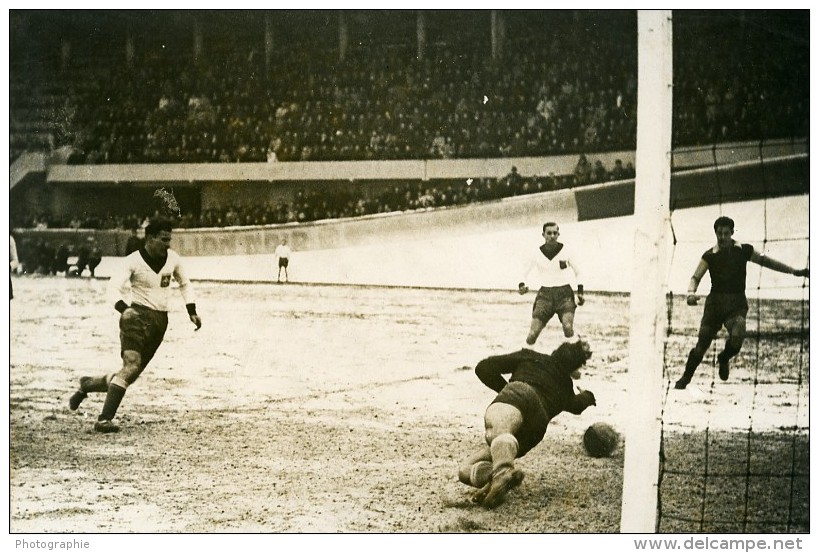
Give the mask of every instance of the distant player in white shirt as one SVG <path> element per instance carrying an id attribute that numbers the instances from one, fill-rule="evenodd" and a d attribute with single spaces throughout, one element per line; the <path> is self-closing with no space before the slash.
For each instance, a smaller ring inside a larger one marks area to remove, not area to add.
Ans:
<path id="1" fill-rule="evenodd" d="M 583 286 L 580 282 L 580 272 L 573 254 L 567 246 L 558 241 L 559 228 L 556 222 L 548 222 L 543 225 L 544 244 L 539 248 L 525 268 L 522 281 L 518 285 L 521 296 L 529 291 L 528 283 L 533 283 L 539 290 L 533 306 L 530 329 L 525 342 L 529 345 L 534 345 L 546 324 L 556 313 L 562 325 L 564 336 L 570 339 L 574 337 L 574 316 L 577 305 L 584 305 L 584 293 Z M 573 279 L 577 284 L 577 299 L 576 303 L 572 285 Z"/>
<path id="2" fill-rule="evenodd" d="M 289 280 L 288 273 L 289 258 L 293 252 L 287 243 L 287 239 L 285 236 L 275 250 L 275 255 L 278 260 L 278 267 L 277 282 L 281 282 L 282 269 L 284 272 L 284 279 L 286 283 Z"/>
<path id="3" fill-rule="evenodd" d="M 171 239 L 172 225 L 169 220 L 152 221 L 145 229 L 145 246 L 125 257 L 125 266 L 121 274 L 111 279 L 112 292 L 118 297 L 114 308 L 122 314 L 119 320 L 122 366 L 118 373 L 96 377 L 81 377 L 79 390 L 73 394 L 69 401 L 70 410 L 76 410 L 89 392 L 103 392 L 107 394 L 102 410 L 94 427 L 94 431 L 106 433 L 119 431 L 119 427 L 112 422 L 128 386 L 134 383 L 153 357 L 164 337 L 168 322 L 168 314 L 171 297 L 171 279 L 176 280 L 186 305 L 189 317 L 198 330 L 203 324 L 196 311 L 194 294 L 183 268 L 179 254 L 169 248 Z"/>

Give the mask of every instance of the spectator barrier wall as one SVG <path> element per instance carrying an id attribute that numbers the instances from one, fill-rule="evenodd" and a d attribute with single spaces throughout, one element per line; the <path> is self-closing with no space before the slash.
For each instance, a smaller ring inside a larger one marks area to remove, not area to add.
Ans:
<path id="1" fill-rule="evenodd" d="M 681 209 L 701 206 L 786 196 L 809 194 L 809 159 L 804 154 L 768 159 L 763 162 L 756 160 L 718 167 L 709 166 L 704 168 L 672 173 L 670 209 Z M 576 189 L 577 219 L 583 221 L 630 215 L 634 213 L 634 180 L 585 187 Z"/>
<path id="2" fill-rule="evenodd" d="M 174 234 L 174 247 L 185 256 L 251 255 L 271 253 L 282 237 L 287 237 L 296 251 L 327 250 L 381 243 L 422 240 L 433 232 L 458 236 L 525 228 L 538 229 L 545 221 L 553 219 L 562 223 L 626 216 L 633 213 L 634 180 L 589 186 L 572 190 L 561 190 L 515 197 L 483 203 L 407 212 L 390 213 L 356 218 L 256 227 L 233 227 L 214 229 L 179 229 Z M 673 173 L 671 206 L 675 209 L 770 197 L 809 194 L 809 160 L 805 154 L 754 162 L 744 162 L 725 167 L 697 169 Z M 50 230 L 19 229 L 18 234 L 22 239 L 43 237 L 51 241 L 70 240 L 76 243 L 94 235 L 105 256 L 122 256 L 129 233 L 125 231 Z"/>

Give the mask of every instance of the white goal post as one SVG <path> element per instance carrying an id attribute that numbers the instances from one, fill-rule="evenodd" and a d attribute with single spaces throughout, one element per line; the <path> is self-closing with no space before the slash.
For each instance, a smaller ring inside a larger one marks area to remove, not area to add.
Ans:
<path id="1" fill-rule="evenodd" d="M 634 232 L 629 344 L 628 409 L 625 433 L 625 450 L 620 531 L 624 533 L 656 533 L 661 420 L 664 325 L 667 266 L 670 251 L 669 234 L 672 86 L 672 16 L 669 10 L 639 10 L 638 15 L 638 88 L 636 170 L 634 205 Z"/>

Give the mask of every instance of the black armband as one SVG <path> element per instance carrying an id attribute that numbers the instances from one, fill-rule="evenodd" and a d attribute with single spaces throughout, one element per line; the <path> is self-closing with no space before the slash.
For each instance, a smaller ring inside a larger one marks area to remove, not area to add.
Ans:
<path id="1" fill-rule="evenodd" d="M 114 306 L 117 311 L 121 314 L 129 307 L 123 300 L 118 300 Z"/>
<path id="2" fill-rule="evenodd" d="M 577 287 L 577 293 L 582 294 L 584 293 L 584 287 L 582 284 L 578 284 Z"/>
<path id="3" fill-rule="evenodd" d="M 197 315 L 196 311 L 196 307 L 195 303 L 188 303 L 190 304 L 186 304 L 186 308 L 189 315 L 189 316 L 193 316 Z"/>

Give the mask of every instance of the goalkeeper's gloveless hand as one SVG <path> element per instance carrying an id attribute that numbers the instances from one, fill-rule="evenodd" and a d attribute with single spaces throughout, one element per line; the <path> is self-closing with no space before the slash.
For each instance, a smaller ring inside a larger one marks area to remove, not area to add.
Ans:
<path id="1" fill-rule="evenodd" d="M 582 390 L 578 395 L 583 398 L 583 400 L 587 407 L 590 406 L 596 406 L 596 399 L 593 393 L 587 390 Z"/>

